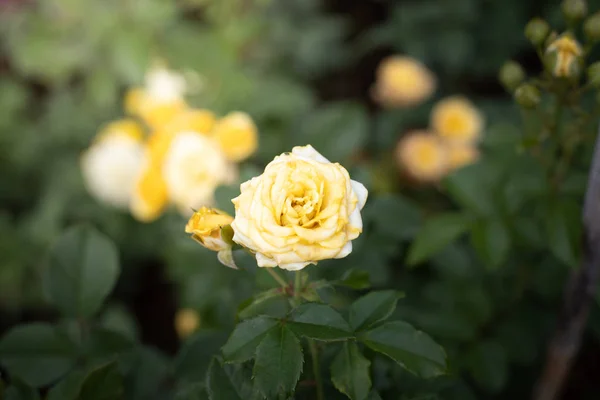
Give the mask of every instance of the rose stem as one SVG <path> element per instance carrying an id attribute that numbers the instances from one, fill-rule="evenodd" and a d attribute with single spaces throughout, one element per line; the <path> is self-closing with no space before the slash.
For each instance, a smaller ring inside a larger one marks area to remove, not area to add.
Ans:
<path id="1" fill-rule="evenodd" d="M 270 275 L 284 288 L 288 286 L 288 283 L 283 280 L 271 267 L 267 267 L 265 268 Z"/>
<path id="2" fill-rule="evenodd" d="M 318 352 L 315 341 L 311 339 L 308 339 L 309 346 L 311 354 L 314 378 L 316 382 L 317 398 L 319 400 L 324 400 L 323 388 L 322 383 L 320 371 L 320 366 L 318 358 Z"/>
<path id="3" fill-rule="evenodd" d="M 294 292 L 294 299 L 297 303 L 300 297 L 302 276 L 302 271 L 298 271 L 295 273 Z"/>

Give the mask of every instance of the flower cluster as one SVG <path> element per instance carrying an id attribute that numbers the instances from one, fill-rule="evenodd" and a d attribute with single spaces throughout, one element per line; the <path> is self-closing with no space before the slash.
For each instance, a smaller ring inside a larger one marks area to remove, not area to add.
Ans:
<path id="1" fill-rule="evenodd" d="M 219 252 L 219 260 L 227 265 L 232 266 L 231 248 L 234 242 L 254 253 L 259 267 L 278 267 L 288 270 L 299 270 L 320 260 L 346 257 L 352 250 L 352 240 L 356 239 L 362 231 L 361 211 L 367 200 L 368 191 L 361 183 L 351 180 L 346 169 L 337 163 L 332 163 L 309 145 L 294 147 L 291 152 L 278 156 L 266 166 L 263 174 L 242 184 L 240 195 L 232 200 L 235 206 L 235 217 L 228 216 L 218 210 L 204 208 L 196 212 L 189 221 L 186 230 L 197 241 L 209 249 Z"/>
<path id="2" fill-rule="evenodd" d="M 461 96 L 454 96 L 442 100 L 435 105 L 431 112 L 429 129 L 411 132 L 400 140 L 396 148 L 396 157 L 400 166 L 414 179 L 427 182 L 436 180 L 455 170 L 473 162 L 478 158 L 477 141 L 481 134 L 483 127 L 483 116 L 471 102 Z"/>
<path id="3" fill-rule="evenodd" d="M 233 112 L 219 119 L 209 110 L 192 108 L 185 102 L 186 82 L 182 76 L 161 66 L 152 68 L 147 74 L 144 87 L 132 89 L 126 94 L 125 109 L 131 118 L 111 123 L 100 130 L 90 148 L 85 151 L 80 162 L 87 190 L 100 201 L 112 206 L 129 210 L 136 219 L 147 222 L 156 219 L 172 203 L 184 214 L 189 215 L 196 208 L 213 203 L 214 190 L 220 185 L 233 183 L 237 177 L 237 164 L 254 153 L 258 144 L 257 128 L 247 113 Z"/>

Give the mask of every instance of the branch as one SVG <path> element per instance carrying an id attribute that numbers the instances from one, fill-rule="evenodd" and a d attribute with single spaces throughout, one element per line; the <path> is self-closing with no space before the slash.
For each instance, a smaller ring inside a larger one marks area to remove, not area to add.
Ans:
<path id="1" fill-rule="evenodd" d="M 559 315 L 555 333 L 548 349 L 546 364 L 533 396 L 534 400 L 553 400 L 557 399 L 581 344 L 582 335 L 585 328 L 600 272 L 600 132 L 596 140 L 591 170 L 589 174 L 587 191 L 583 211 L 583 259 L 581 268 L 573 272 L 566 287 L 563 307 Z"/>

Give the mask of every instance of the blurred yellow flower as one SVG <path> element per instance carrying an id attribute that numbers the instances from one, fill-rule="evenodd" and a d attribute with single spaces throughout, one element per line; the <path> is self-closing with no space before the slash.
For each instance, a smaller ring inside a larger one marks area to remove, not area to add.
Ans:
<path id="1" fill-rule="evenodd" d="M 186 225 L 185 232 L 191 234 L 193 239 L 207 248 L 214 251 L 220 251 L 231 247 L 231 243 L 232 232 L 224 237 L 222 230 L 227 228 L 231 229 L 229 226 L 235 218 L 222 211 L 213 208 L 201 207 L 197 212 L 196 210 Z"/>
<path id="2" fill-rule="evenodd" d="M 242 112 L 233 112 L 218 121 L 213 132 L 213 136 L 221 147 L 225 155 L 230 161 L 239 162 L 247 158 L 256 151 L 258 144 L 258 134 L 257 129 L 250 116 Z"/>
<path id="3" fill-rule="evenodd" d="M 122 119 L 110 123 L 100 130 L 95 139 L 97 141 L 101 141 L 117 137 L 127 137 L 135 141 L 142 141 L 144 137 L 143 127 L 139 123 L 134 120 L 128 119 Z"/>
<path id="4" fill-rule="evenodd" d="M 434 181 L 442 177 L 446 173 L 448 165 L 448 159 L 447 150 L 443 142 L 438 137 L 431 133 L 426 131 L 415 131 L 402 138 L 398 143 L 396 150 L 396 158 L 400 166 L 406 170 L 406 172 L 414 178 L 421 181 Z"/>
<path id="5" fill-rule="evenodd" d="M 174 323 L 176 332 L 181 339 L 185 339 L 195 332 L 200 326 L 200 316 L 197 311 L 189 308 L 185 308 L 177 311 Z"/>
<path id="6" fill-rule="evenodd" d="M 436 86 L 436 79 L 426 66 L 417 60 L 406 56 L 392 56 L 383 60 L 378 67 L 376 74 L 376 80 L 373 92 L 375 99 L 383 105 L 389 107 L 408 107 L 420 104 L 431 96 L 435 90 Z"/>
<path id="7" fill-rule="evenodd" d="M 480 136 L 483 126 L 483 117 L 479 111 L 470 101 L 463 97 L 459 96 L 453 96 L 442 100 L 437 103 L 432 110 L 431 115 L 431 128 L 443 139 L 452 144 L 462 144 L 475 142 Z"/>
<path id="8" fill-rule="evenodd" d="M 126 95 L 125 100 L 125 109 L 128 114 L 138 116 L 144 120 L 151 128 L 160 128 L 187 107 L 184 97 L 186 89 L 186 83 L 183 76 L 167 69 L 162 66 L 154 66 L 146 74 L 144 87 L 131 89 Z"/>
<path id="9" fill-rule="evenodd" d="M 194 209 L 204 205 L 211 205 L 214 201 L 214 192 L 219 185 L 233 183 L 237 174 L 236 167 L 228 162 L 217 143 L 210 138 L 199 133 L 185 131 L 175 135 L 165 155 L 163 172 L 169 198 L 175 204 L 184 215 L 190 215 Z"/>
<path id="10" fill-rule="evenodd" d="M 280 155 L 267 165 L 262 175 L 241 184 L 241 194 L 231 201 L 235 204 L 235 218 L 231 225 L 234 232 L 233 240 L 254 253 L 259 267 L 278 267 L 288 270 L 299 270 L 320 260 L 345 257 L 352 252 L 352 240 L 356 239 L 362 231 L 361 210 L 364 206 L 368 195 L 367 189 L 359 182 L 351 180 L 346 169 L 337 163 L 332 163 L 309 145 L 294 147 L 291 152 Z"/>
<path id="11" fill-rule="evenodd" d="M 579 43 L 569 34 L 564 34 L 550 44 L 546 51 L 550 57 L 552 74 L 557 77 L 567 77 L 574 76 L 579 70 L 579 65 L 577 65 L 577 59 L 584 53 Z"/>
<path id="12" fill-rule="evenodd" d="M 102 202 L 118 208 L 128 208 L 135 183 L 136 178 L 142 166 L 144 156 L 144 152 L 142 143 L 126 134 L 120 135 L 110 134 L 102 140 L 96 142 L 84 152 L 81 158 L 81 169 L 85 185 L 90 194 Z"/>
<path id="13" fill-rule="evenodd" d="M 215 126 L 216 119 L 215 115 L 211 111 L 203 109 L 187 109 L 174 116 L 175 117 L 164 126 L 164 131 L 170 133 L 176 133 L 186 131 L 190 131 L 200 133 L 205 135 L 209 135 Z"/>
<path id="14" fill-rule="evenodd" d="M 162 164 L 152 159 L 148 159 L 137 180 L 132 196 L 130 208 L 132 215 L 137 219 L 143 222 L 150 222 L 158 218 L 167 205 L 169 201 L 165 182 L 162 173 Z"/>
<path id="15" fill-rule="evenodd" d="M 458 145 L 456 146 L 448 146 L 448 160 L 449 168 L 453 170 L 461 168 L 464 166 L 471 164 L 477 161 L 479 157 L 479 152 L 477 148 L 471 145 Z"/>

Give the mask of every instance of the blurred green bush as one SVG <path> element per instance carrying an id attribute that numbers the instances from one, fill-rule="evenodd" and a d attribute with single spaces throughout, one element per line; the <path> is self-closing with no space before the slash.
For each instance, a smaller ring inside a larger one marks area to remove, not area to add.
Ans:
<path id="1" fill-rule="evenodd" d="M 448 352 L 452 374 L 433 380 L 416 379 L 386 359 L 371 354 L 373 385 L 385 398 L 426 399 L 524 398 L 528 397 L 542 362 L 569 269 L 579 264 L 580 212 L 591 149 L 581 148 L 556 192 L 548 189 L 545 172 L 522 147 L 523 132 L 518 110 L 496 81 L 498 69 L 507 58 L 520 58 L 530 71 L 539 67 L 521 29 L 536 13 L 557 22 L 560 9 L 556 2 L 445 0 L 347 2 L 307 0 L 47 0 L 36 2 L 10 0 L 0 2 L 0 247 L 0 332 L 30 319 L 57 319 L 43 298 L 41 280 L 47 251 L 69 224 L 89 222 L 113 240 L 119 250 L 123 271 L 115 292 L 101 314 L 102 325 L 155 346 L 140 347 L 132 362 L 138 367 L 128 386 L 134 399 L 165 399 L 172 386 L 182 388 L 205 372 L 211 357 L 226 338 L 222 332 L 233 327 L 238 305 L 258 288 L 272 288 L 270 277 L 260 271 L 251 276 L 219 265 L 214 256 L 184 235 L 185 219 L 171 212 L 153 224 L 140 224 L 127 214 L 100 205 L 84 190 L 78 159 L 101 125 L 120 116 L 125 88 L 140 84 L 153 58 L 162 57 L 175 69 L 187 71 L 198 84 L 190 103 L 222 113 L 240 109 L 252 115 L 260 131 L 260 149 L 241 171 L 242 181 L 256 175 L 275 155 L 309 142 L 325 156 L 346 166 L 354 178 L 368 186 L 371 196 L 363 214 L 365 229 L 348 260 L 321 263 L 309 273 L 336 280 L 349 270 L 367 271 L 373 287 L 393 287 L 407 293 L 394 313 L 432 335 Z M 371 99 L 369 90 L 380 58 L 391 53 L 409 54 L 430 66 L 440 83 L 435 99 L 459 93 L 469 96 L 485 115 L 487 123 L 480 162 L 448 176 L 438 187 L 407 185 L 394 165 L 393 148 L 403 132 L 426 125 L 432 101 L 412 109 L 380 109 Z M 185 340 L 176 358 L 170 356 L 178 347 L 173 316 L 180 307 L 199 312 L 198 333 Z M 219 207 L 230 212 L 237 187 L 221 187 L 216 194 Z M 595 334 L 590 350 L 597 355 L 600 314 L 594 305 L 591 327 Z M 336 304 L 348 305 L 353 295 L 341 291 L 329 295 Z M 159 285 L 164 303 L 148 300 Z M 534 117 L 524 129 L 534 132 L 542 123 Z M 45 385 L 58 376 L 52 376 L 37 385 Z M 310 398 L 310 390 L 298 394 Z M 242 256 L 240 263 L 253 264 Z"/>

